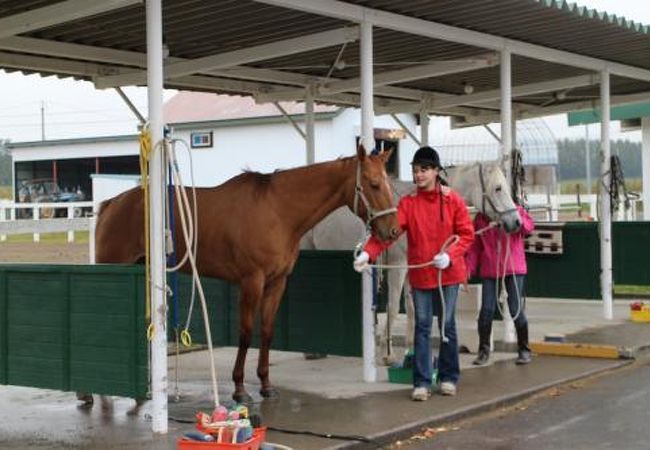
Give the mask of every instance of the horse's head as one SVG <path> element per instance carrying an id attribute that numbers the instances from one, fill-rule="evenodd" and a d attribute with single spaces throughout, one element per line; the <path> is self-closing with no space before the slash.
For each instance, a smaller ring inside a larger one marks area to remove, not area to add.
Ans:
<path id="1" fill-rule="evenodd" d="M 492 164 L 478 164 L 480 185 L 481 185 L 480 201 L 475 202 L 475 206 L 494 221 L 499 222 L 506 232 L 511 233 L 519 230 L 521 224 L 521 220 L 515 204 L 511 195 L 507 180 L 497 163 Z"/>
<path id="2" fill-rule="evenodd" d="M 360 145 L 357 150 L 356 172 L 353 211 L 371 227 L 373 233 L 382 240 L 389 240 L 395 238 L 399 233 L 399 226 L 397 221 L 396 210 L 393 199 L 393 195 L 389 180 L 384 166 L 390 157 L 391 151 L 383 152 L 377 155 L 367 155 L 365 149 Z"/>

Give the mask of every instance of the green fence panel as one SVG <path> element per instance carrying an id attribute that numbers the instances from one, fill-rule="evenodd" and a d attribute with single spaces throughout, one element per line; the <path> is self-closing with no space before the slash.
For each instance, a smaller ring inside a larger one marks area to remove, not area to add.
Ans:
<path id="1" fill-rule="evenodd" d="M 144 278 L 142 266 L 99 265 L 95 266 L 31 266 L 0 266 L 0 383 L 131 397 L 143 397 L 148 390 L 146 325 L 144 315 Z M 301 255 L 288 282 L 275 322 L 273 349 L 348 355 L 361 355 L 361 277 L 351 269 L 351 252 L 304 251 Z M 238 288 L 220 280 L 205 279 L 204 284 L 208 305 L 212 335 L 215 345 L 237 346 L 239 333 Z M 190 278 L 186 275 L 179 275 L 179 325 L 185 325 L 191 290 Z M 192 332 L 195 342 L 206 341 L 199 300 L 197 298 L 193 309 Z M 170 312 L 170 341 L 174 339 L 175 316 Z M 259 328 L 256 328 L 253 345 L 259 347 Z"/>
<path id="2" fill-rule="evenodd" d="M 302 251 L 294 269 L 287 282 L 286 290 L 275 319 L 272 348 L 279 350 L 327 353 L 341 355 L 361 355 L 361 277 L 351 269 L 351 252 L 339 251 Z M 202 281 L 207 300 L 213 341 L 214 345 L 237 346 L 239 339 L 239 292 L 237 287 L 223 281 L 203 277 Z M 191 278 L 181 273 L 179 277 L 179 322 L 183 327 L 187 318 L 191 293 Z M 193 309 L 191 332 L 193 343 L 205 343 L 205 334 L 198 296 Z M 259 316 L 253 334 L 252 347 L 259 347 Z M 173 318 L 170 318 L 170 329 L 173 329 Z"/>
<path id="3" fill-rule="evenodd" d="M 8 306 L 6 291 L 7 284 L 6 283 L 6 271 L 0 271 L 0 384 L 7 384 L 7 371 L 8 367 L 7 362 L 8 355 L 7 344 L 8 337 L 7 316 L 7 304 Z"/>
<path id="4" fill-rule="evenodd" d="M 612 232 L 614 271 L 613 276 L 616 284 L 627 285 L 641 285 L 650 286 L 650 270 L 648 270 L 647 261 L 650 254 L 650 222 L 642 222 L 614 222 Z"/>
<path id="5" fill-rule="evenodd" d="M 0 380 L 5 384 L 20 385 L 63 390 L 77 390 L 104 394 L 137 397 L 144 396 L 147 391 L 147 359 L 142 286 L 144 280 L 142 267 L 110 266 L 43 266 L 0 266 L 0 337 L 0 369 L 4 375 Z"/>
<path id="6" fill-rule="evenodd" d="M 589 222 L 567 222 L 563 228 L 563 255 L 527 254 L 528 274 L 526 281 L 526 295 L 533 297 L 601 299 L 599 283 L 600 261 L 598 229 L 597 223 Z"/>

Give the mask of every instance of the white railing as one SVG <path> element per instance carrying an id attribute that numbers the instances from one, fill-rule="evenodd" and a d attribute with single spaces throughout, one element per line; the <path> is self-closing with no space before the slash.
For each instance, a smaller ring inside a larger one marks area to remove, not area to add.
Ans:
<path id="1" fill-rule="evenodd" d="M 75 231 L 88 231 L 90 226 L 90 218 L 84 217 L 84 211 L 92 211 L 93 201 L 77 202 L 33 203 L 16 203 L 8 201 L 0 203 L 0 241 L 6 241 L 8 235 L 33 233 L 33 242 L 39 242 L 41 233 L 67 232 L 67 242 L 74 242 Z M 55 211 L 66 210 L 66 217 L 55 218 Z"/>
<path id="2" fill-rule="evenodd" d="M 568 212 L 573 211 L 576 213 L 576 217 L 580 217 L 586 220 L 598 220 L 598 196 L 594 194 L 565 194 L 561 195 L 541 194 L 527 194 L 529 210 L 533 212 L 541 212 L 545 214 L 545 221 L 558 221 L 560 212 Z M 629 209 L 625 209 L 622 202 L 619 209 L 613 219 L 619 221 L 633 221 L 637 220 L 637 209 L 642 200 L 630 199 L 631 206 Z M 581 213 L 581 204 L 589 204 L 589 211 L 588 216 Z"/>

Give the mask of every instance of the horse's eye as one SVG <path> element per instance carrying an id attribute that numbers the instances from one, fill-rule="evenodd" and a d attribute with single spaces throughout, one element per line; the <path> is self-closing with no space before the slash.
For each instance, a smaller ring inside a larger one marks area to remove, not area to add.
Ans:
<path id="1" fill-rule="evenodd" d="M 502 190 L 502 186 L 497 186 L 495 190 L 497 192 L 501 192 Z"/>
<path id="2" fill-rule="evenodd" d="M 380 182 L 375 180 L 371 181 L 370 180 L 370 185 L 372 189 L 379 189 L 380 187 Z"/>

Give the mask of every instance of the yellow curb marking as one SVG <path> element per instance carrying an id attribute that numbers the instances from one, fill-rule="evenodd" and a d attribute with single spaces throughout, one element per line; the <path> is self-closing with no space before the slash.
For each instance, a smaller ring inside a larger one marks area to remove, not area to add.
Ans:
<path id="1" fill-rule="evenodd" d="M 574 343 L 535 342 L 529 344 L 532 351 L 537 354 L 564 356 L 586 357 L 612 359 L 619 359 L 619 351 L 617 347 L 610 345 L 598 345 Z"/>

